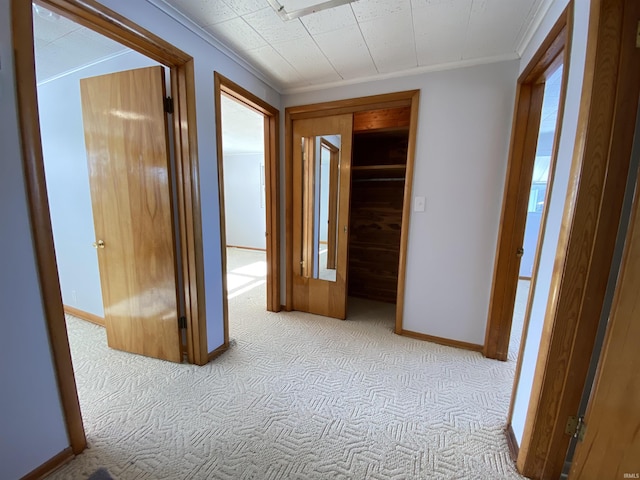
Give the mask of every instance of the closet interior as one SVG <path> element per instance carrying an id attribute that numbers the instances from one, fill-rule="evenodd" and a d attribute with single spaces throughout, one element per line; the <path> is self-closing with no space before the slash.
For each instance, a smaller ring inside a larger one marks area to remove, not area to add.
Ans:
<path id="1" fill-rule="evenodd" d="M 348 294 L 351 296 L 396 303 L 397 291 L 403 205 L 410 122 L 410 106 L 354 113 L 352 167 L 348 277 Z"/>

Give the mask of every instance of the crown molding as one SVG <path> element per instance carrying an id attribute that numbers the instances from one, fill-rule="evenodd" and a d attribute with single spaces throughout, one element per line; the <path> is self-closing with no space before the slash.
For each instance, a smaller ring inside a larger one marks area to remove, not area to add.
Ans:
<path id="1" fill-rule="evenodd" d="M 531 41 L 534 35 L 541 25 L 544 18 L 551 7 L 555 0 L 542 0 L 538 5 L 538 7 L 533 17 L 532 21 L 530 21 L 516 48 L 516 51 L 521 58 L 526 48 Z"/>
<path id="2" fill-rule="evenodd" d="M 456 69 L 500 62 L 504 61 L 521 59 L 519 55 L 514 53 L 496 56 L 472 59 L 420 67 L 384 74 L 379 74 L 365 77 L 361 77 L 318 85 L 286 88 L 283 89 L 282 95 L 288 95 L 312 92 L 351 85 L 385 80 L 403 77 L 415 76 L 427 73 Z"/>
<path id="3" fill-rule="evenodd" d="M 235 51 L 219 40 L 214 36 L 164 0 L 145 0 L 150 4 L 158 9 L 186 28 L 207 43 L 215 48 L 230 59 L 244 68 L 277 92 L 282 94 L 282 88 L 280 84 L 248 61 Z"/>

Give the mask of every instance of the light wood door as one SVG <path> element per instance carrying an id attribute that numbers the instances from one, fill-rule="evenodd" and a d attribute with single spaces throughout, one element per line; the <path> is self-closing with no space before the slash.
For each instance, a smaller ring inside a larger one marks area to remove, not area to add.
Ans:
<path id="1" fill-rule="evenodd" d="M 172 214 L 167 120 L 164 108 L 165 89 L 163 68 L 159 66 L 115 73 L 80 80 L 84 127 L 98 257 L 108 343 L 111 348 L 177 362 L 181 362 L 181 349 L 179 333 L 175 249 Z"/>
<path id="2" fill-rule="evenodd" d="M 293 124 L 293 243 L 293 309 L 341 319 L 346 318 L 347 293 L 347 262 L 352 138 L 353 114 L 346 114 L 318 118 L 295 120 Z M 323 205 L 335 207 L 337 237 L 334 262 L 321 261 L 321 248 L 318 241 L 319 213 Z M 330 164 L 336 171 L 331 180 L 337 184 L 337 200 L 330 201 L 330 195 L 321 194 L 319 168 L 322 141 L 327 141 L 338 149 L 338 158 Z M 327 265 L 336 267 L 326 270 Z"/>
<path id="3" fill-rule="evenodd" d="M 640 284 L 640 210 L 638 190 L 636 196 L 621 269 L 594 386 L 585 417 L 586 431 L 583 441 L 578 443 L 569 476 L 569 480 L 640 478 L 640 355 L 637 350 L 640 337 L 640 296 L 637 289 Z"/>

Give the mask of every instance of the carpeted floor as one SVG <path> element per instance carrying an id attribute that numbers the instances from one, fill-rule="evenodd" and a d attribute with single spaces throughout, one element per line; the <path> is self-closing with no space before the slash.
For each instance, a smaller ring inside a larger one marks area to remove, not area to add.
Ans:
<path id="1" fill-rule="evenodd" d="M 107 349 L 103 328 L 68 317 L 69 334 L 89 448 L 49 478 L 54 479 L 85 479 L 102 467 L 116 480 L 149 479 L 520 479 L 511 461 L 503 431 L 511 392 L 514 361 L 500 362 L 484 359 L 480 354 L 393 335 L 393 305 L 350 299 L 349 321 L 342 321 L 301 313 L 267 313 L 264 309 L 264 283 L 230 300 L 230 331 L 236 345 L 205 367 L 174 364 Z"/>

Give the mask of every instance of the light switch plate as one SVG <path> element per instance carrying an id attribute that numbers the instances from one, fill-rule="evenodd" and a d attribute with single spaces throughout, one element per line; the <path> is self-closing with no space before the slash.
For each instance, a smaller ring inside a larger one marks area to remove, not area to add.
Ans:
<path id="1" fill-rule="evenodd" d="M 414 197 L 414 211 L 417 212 L 424 212 L 425 210 L 425 197 L 423 196 L 418 196 Z"/>

